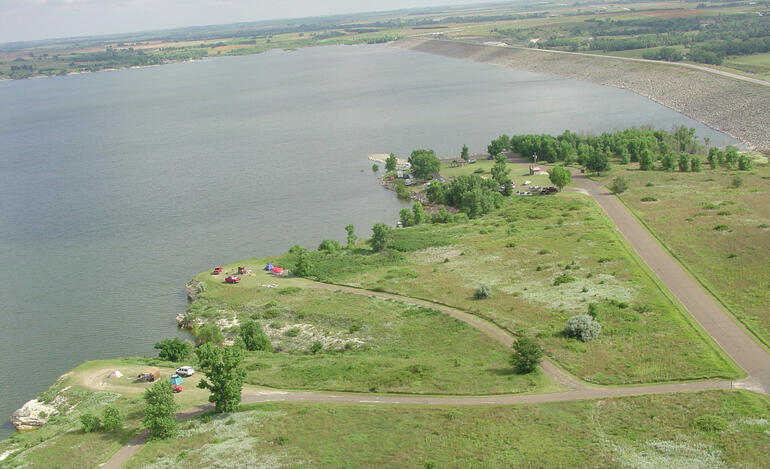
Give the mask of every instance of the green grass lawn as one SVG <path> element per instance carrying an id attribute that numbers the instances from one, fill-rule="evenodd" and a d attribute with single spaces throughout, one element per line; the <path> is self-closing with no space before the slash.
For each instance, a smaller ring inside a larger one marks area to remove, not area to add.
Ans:
<path id="1" fill-rule="evenodd" d="M 770 166 L 758 166 L 750 172 L 705 169 L 699 173 L 627 170 L 624 166 L 615 165 L 611 174 L 607 175 L 607 181 L 619 173 L 630 181 L 630 189 L 620 196 L 623 201 L 655 235 L 740 321 L 766 344 L 770 346 L 770 310 L 767 306 L 770 302 L 770 251 L 770 207 L 767 202 L 770 185 Z M 742 178 L 742 185 L 737 188 L 731 187 L 735 176 Z M 655 197 L 657 201 L 643 202 L 644 197 Z M 714 229 L 724 225 L 722 230 Z"/>
<path id="2" fill-rule="evenodd" d="M 770 53 L 760 53 L 748 55 L 728 57 L 723 64 L 723 68 L 729 68 L 734 69 L 740 72 L 744 72 L 754 77 L 766 80 L 770 80 Z"/>
<path id="3" fill-rule="evenodd" d="M 196 419 L 184 425 L 180 439 L 149 443 L 127 463 L 126 468 L 205 467 L 327 467 L 341 468 L 388 467 L 411 468 L 476 467 L 764 467 L 770 450 L 770 398 L 746 392 L 712 391 L 532 405 L 460 407 L 382 406 L 271 403 L 246 406 L 245 412 Z"/>
<path id="4" fill-rule="evenodd" d="M 517 393 L 555 389 L 540 372 L 528 375 L 516 375 L 509 363 L 510 351 L 504 346 L 470 326 L 443 313 L 392 301 L 354 294 L 308 288 L 270 288 L 258 286 L 273 279 L 260 271 L 236 286 L 213 282 L 207 273 L 198 278 L 207 282 L 206 293 L 192 308 L 201 311 L 213 305 L 216 317 L 231 320 L 235 317 L 241 322 L 254 318 L 260 323 L 278 352 L 251 352 L 246 355 L 247 383 L 281 388 L 418 393 L 462 394 Z M 320 352 L 313 354 L 309 348 L 316 340 L 324 347 Z M 398 275 L 408 275 L 408 271 L 395 270 Z"/>
<path id="5" fill-rule="evenodd" d="M 569 371 L 588 381 L 604 384 L 638 383 L 737 375 L 737 369 L 681 308 L 670 299 L 652 279 L 639 260 L 620 239 L 601 210 L 588 197 L 575 193 L 562 193 L 557 196 L 513 197 L 503 209 L 469 223 L 450 225 L 425 225 L 396 231 L 397 239 L 403 245 L 405 237 L 420 240 L 399 265 L 367 265 L 333 279 L 338 282 L 369 289 L 377 289 L 443 303 L 473 312 L 517 333 L 536 337 L 549 356 Z M 564 337 L 562 331 L 567 319 L 575 314 L 586 313 L 591 303 L 595 303 L 604 330 L 598 340 L 586 343 Z M 474 300 L 473 293 L 482 284 L 492 286 L 493 298 L 486 300 Z M 553 285 L 559 276 L 565 276 L 566 283 Z"/>

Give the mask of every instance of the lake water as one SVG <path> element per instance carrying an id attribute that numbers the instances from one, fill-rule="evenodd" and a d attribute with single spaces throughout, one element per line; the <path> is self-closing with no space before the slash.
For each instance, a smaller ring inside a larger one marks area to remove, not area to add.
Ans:
<path id="1" fill-rule="evenodd" d="M 0 420 L 48 387 L 61 374 L 84 360 L 155 353 L 153 343 L 177 334 L 173 317 L 187 306 L 182 287 L 190 277 L 217 264 L 282 252 L 295 242 L 313 248 L 324 238 L 344 239 L 344 225 L 353 222 L 359 235 L 368 235 L 374 222 L 394 223 L 402 204 L 377 184 L 366 154 L 392 151 L 405 158 L 415 148 L 434 148 L 440 156 L 457 155 L 463 143 L 481 153 L 490 139 L 504 133 L 597 132 L 647 124 L 666 129 L 682 123 L 717 142 L 733 141 L 683 116 L 628 91 L 383 46 L 317 48 L 120 71 L 0 83 L 0 357 Z M 9 435 L 11 428 L 7 421 L 0 430 L 0 438 Z"/>

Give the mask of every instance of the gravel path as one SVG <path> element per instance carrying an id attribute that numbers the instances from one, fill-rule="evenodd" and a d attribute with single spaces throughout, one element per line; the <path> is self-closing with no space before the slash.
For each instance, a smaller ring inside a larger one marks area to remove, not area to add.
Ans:
<path id="1" fill-rule="evenodd" d="M 695 65 L 685 67 L 680 64 L 669 64 L 662 62 L 532 49 L 493 46 L 455 41 L 408 38 L 392 43 L 396 47 L 445 56 L 470 60 L 585 81 L 629 90 L 690 117 L 710 127 L 732 136 L 751 148 L 760 149 L 770 149 L 770 87 L 739 76 Z M 719 146 L 723 142 L 713 142 Z"/>

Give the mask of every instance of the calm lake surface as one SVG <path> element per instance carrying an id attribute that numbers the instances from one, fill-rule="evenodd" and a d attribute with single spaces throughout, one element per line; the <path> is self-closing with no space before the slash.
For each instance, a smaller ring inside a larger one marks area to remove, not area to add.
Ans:
<path id="1" fill-rule="evenodd" d="M 187 306 L 183 286 L 195 273 L 244 258 L 280 253 L 296 242 L 314 249 L 323 238 L 344 239 L 344 225 L 353 222 L 359 235 L 368 236 L 375 221 L 394 223 L 402 204 L 377 184 L 366 154 L 392 151 L 405 158 L 415 148 L 434 148 L 440 156 L 456 155 L 464 143 L 474 152 L 483 152 L 489 140 L 503 133 L 597 132 L 649 124 L 666 129 L 683 124 L 720 143 L 733 140 L 631 92 L 548 76 L 381 46 L 317 48 L 120 71 L 0 83 L 0 357 L 0 420 L 48 387 L 61 374 L 85 360 L 154 353 L 153 343 L 177 334 L 173 317 Z M 0 438 L 11 433 L 10 422 L 3 423 Z"/>

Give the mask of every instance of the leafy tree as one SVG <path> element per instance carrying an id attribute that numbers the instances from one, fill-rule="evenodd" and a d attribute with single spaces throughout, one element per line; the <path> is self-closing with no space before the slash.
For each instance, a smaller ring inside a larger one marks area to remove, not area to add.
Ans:
<path id="1" fill-rule="evenodd" d="M 598 337 L 601 331 L 601 326 L 598 321 L 588 314 L 582 314 L 571 317 L 568 321 L 564 331 L 568 337 L 574 337 L 584 342 L 589 341 Z"/>
<path id="2" fill-rule="evenodd" d="M 665 171 L 673 171 L 675 162 L 674 153 L 667 152 L 662 155 L 661 160 L 661 168 Z"/>
<path id="3" fill-rule="evenodd" d="M 630 155 L 629 151 L 625 148 L 623 148 L 620 153 L 620 164 L 625 165 L 629 164 L 630 160 Z"/>
<path id="4" fill-rule="evenodd" d="M 178 409 L 171 387 L 167 382 L 161 380 L 157 382 L 150 388 L 146 390 L 144 394 L 145 406 L 145 414 L 143 420 L 144 427 L 149 429 L 149 439 L 164 439 L 174 437 L 178 434 L 178 424 L 175 413 Z M 203 347 L 212 347 L 209 343 Z"/>
<path id="5" fill-rule="evenodd" d="M 200 369 L 207 377 L 199 382 L 198 388 L 210 390 L 209 402 L 215 403 L 215 411 L 219 413 L 232 412 L 237 410 L 241 400 L 241 392 L 246 373 L 242 366 L 245 351 L 240 347 L 216 347 L 209 344 L 205 344 L 196 350 Z"/>
<path id="6" fill-rule="evenodd" d="M 123 421 L 125 417 L 118 408 L 112 405 L 107 405 L 102 412 L 102 416 L 103 426 L 106 431 L 112 431 L 117 430 L 123 427 Z"/>
<path id="7" fill-rule="evenodd" d="M 683 172 L 687 172 L 689 170 L 690 166 L 690 162 L 689 155 L 682 153 L 681 152 L 678 158 L 678 165 L 679 171 Z"/>
<path id="8" fill-rule="evenodd" d="M 187 341 L 183 341 L 177 337 L 172 339 L 165 339 L 161 342 L 155 343 L 154 348 L 160 351 L 158 354 L 159 358 L 166 361 L 177 362 L 182 361 L 190 355 L 193 349 L 193 347 L 191 343 Z"/>
<path id="9" fill-rule="evenodd" d="M 80 415 L 79 419 L 81 423 L 82 427 L 81 428 L 84 433 L 91 433 L 96 431 L 100 429 L 102 424 L 100 418 L 88 410 Z"/>
<path id="10" fill-rule="evenodd" d="M 618 176 L 613 179 L 612 183 L 609 187 L 610 191 L 614 194 L 619 194 L 625 192 L 629 188 L 628 182 L 623 176 Z"/>
<path id="11" fill-rule="evenodd" d="M 422 204 L 417 200 L 413 205 L 412 211 L 413 213 L 413 220 L 415 225 L 423 224 L 427 219 L 427 215 L 424 210 Z"/>
<path id="12" fill-rule="evenodd" d="M 738 166 L 739 170 L 747 171 L 753 168 L 753 160 L 750 156 L 746 155 L 740 155 L 739 159 L 738 160 Z"/>
<path id="13" fill-rule="evenodd" d="M 694 172 L 701 172 L 702 170 L 701 166 L 702 166 L 701 160 L 698 156 L 693 156 L 690 161 L 691 165 L 691 171 Z"/>
<path id="14" fill-rule="evenodd" d="M 252 351 L 271 351 L 272 348 L 269 337 L 267 336 L 258 322 L 250 319 L 241 325 L 239 334 L 242 339 L 247 350 Z"/>
<path id="15" fill-rule="evenodd" d="M 467 162 L 469 161 L 469 150 L 467 146 L 468 145 L 463 145 L 460 156 L 461 156 L 462 159 Z"/>
<path id="16" fill-rule="evenodd" d="M 432 215 L 431 222 L 434 223 L 448 223 L 452 221 L 452 214 L 446 210 L 445 206 L 441 206 L 436 214 Z"/>
<path id="17" fill-rule="evenodd" d="M 708 161 L 712 169 L 716 169 L 720 163 L 720 159 L 723 159 L 724 157 L 720 158 L 718 153 L 721 153 L 721 150 L 715 147 L 709 149 L 708 157 Z"/>
<path id="18" fill-rule="evenodd" d="M 380 222 L 375 224 L 372 228 L 373 234 L 369 241 L 374 251 L 378 252 L 384 250 L 390 240 L 391 232 L 391 228 L 385 224 Z"/>
<path id="19" fill-rule="evenodd" d="M 639 156 L 639 160 L 640 170 L 648 171 L 653 169 L 654 161 L 651 151 L 647 149 L 645 149 L 640 152 Z"/>
<path id="20" fill-rule="evenodd" d="M 397 160 L 396 156 L 392 153 L 391 152 L 389 156 L 386 160 L 385 167 L 386 171 L 394 171 L 396 168 L 397 164 Z"/>
<path id="21" fill-rule="evenodd" d="M 511 361 L 517 373 L 524 374 L 529 373 L 535 370 L 542 360 L 543 352 L 537 343 L 533 340 L 527 337 L 520 337 L 513 345 L 513 352 Z"/>
<path id="22" fill-rule="evenodd" d="M 548 172 L 550 181 L 561 190 L 562 189 L 571 182 L 571 172 L 566 168 L 562 166 L 555 166 Z"/>
<path id="23" fill-rule="evenodd" d="M 349 224 L 345 226 L 345 230 L 347 234 L 347 247 L 351 247 L 354 246 L 357 240 L 357 237 L 354 231 L 354 226 L 353 224 Z"/>
<path id="24" fill-rule="evenodd" d="M 477 299 L 488 299 L 492 297 L 492 294 L 491 287 L 487 285 L 483 285 L 479 286 L 473 296 Z"/>
<path id="25" fill-rule="evenodd" d="M 423 179 L 428 179 L 433 173 L 437 173 L 440 168 L 440 162 L 433 150 L 416 149 L 412 153 L 408 160 L 411 164 L 416 178 Z"/>
<path id="26" fill-rule="evenodd" d="M 372 166 L 372 171 L 374 172 L 378 172 L 379 170 L 379 165 L 375 163 Z"/>
<path id="27" fill-rule="evenodd" d="M 415 224 L 414 220 L 414 216 L 412 211 L 406 208 L 402 208 L 399 213 L 399 219 L 403 227 L 407 227 L 411 226 Z"/>
<path id="28" fill-rule="evenodd" d="M 738 165 L 739 161 L 739 155 L 736 147 L 732 146 L 728 146 L 725 157 L 726 158 L 726 162 L 728 169 L 734 169 Z"/>
<path id="29" fill-rule="evenodd" d="M 310 275 L 312 269 L 312 265 L 309 254 L 307 249 L 301 246 L 296 245 L 290 253 L 295 254 L 297 259 L 293 269 L 292 270 L 292 274 L 301 277 L 306 277 Z"/>
<path id="30" fill-rule="evenodd" d="M 405 184 L 401 180 L 397 180 L 395 184 L 396 193 L 398 198 L 400 199 L 407 200 L 411 199 L 411 194 L 406 188 Z"/>
<path id="31" fill-rule="evenodd" d="M 339 251 L 343 248 L 338 241 L 333 239 L 325 239 L 319 244 L 318 251 L 325 251 L 331 253 Z"/>
<path id="32" fill-rule="evenodd" d="M 200 346 L 204 344 L 221 344 L 224 340 L 221 330 L 217 324 L 209 323 L 200 326 L 196 326 L 193 330 L 193 334 L 196 339 L 196 345 Z"/>
<path id="33" fill-rule="evenodd" d="M 491 169 L 491 173 L 494 180 L 500 185 L 506 186 L 504 185 L 510 186 L 510 177 L 509 179 L 510 170 L 507 166 L 507 157 L 502 153 L 498 153 L 495 157 L 495 163 Z"/>
<path id="34" fill-rule="evenodd" d="M 587 169 L 594 172 L 598 175 L 600 175 L 601 171 L 606 171 L 610 168 L 608 159 L 605 153 L 598 151 L 592 151 L 585 165 Z"/>

